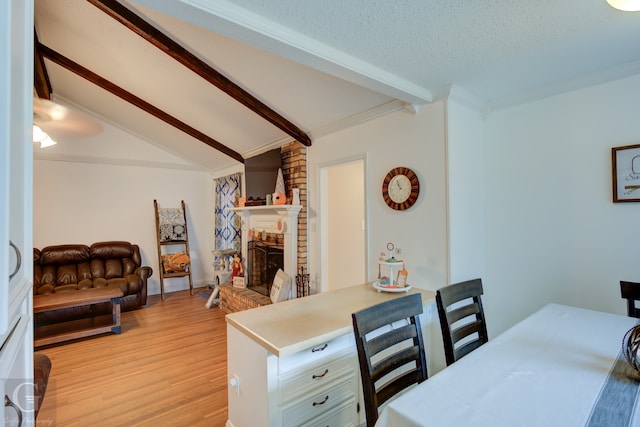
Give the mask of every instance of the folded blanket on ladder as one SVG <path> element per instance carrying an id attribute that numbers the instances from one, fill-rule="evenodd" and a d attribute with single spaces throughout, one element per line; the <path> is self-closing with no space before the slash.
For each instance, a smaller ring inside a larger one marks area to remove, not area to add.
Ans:
<path id="1" fill-rule="evenodd" d="M 160 229 L 161 241 L 165 242 L 170 241 L 182 241 L 186 240 L 186 236 L 185 217 L 182 208 L 159 208 L 158 212 Z"/>

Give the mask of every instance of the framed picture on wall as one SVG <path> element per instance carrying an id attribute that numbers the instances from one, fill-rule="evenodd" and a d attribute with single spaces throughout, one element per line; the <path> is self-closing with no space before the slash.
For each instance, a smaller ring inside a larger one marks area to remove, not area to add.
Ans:
<path id="1" fill-rule="evenodd" d="M 630 202 L 640 202 L 640 144 L 612 148 L 612 167 L 613 189 L 613 203 Z"/>

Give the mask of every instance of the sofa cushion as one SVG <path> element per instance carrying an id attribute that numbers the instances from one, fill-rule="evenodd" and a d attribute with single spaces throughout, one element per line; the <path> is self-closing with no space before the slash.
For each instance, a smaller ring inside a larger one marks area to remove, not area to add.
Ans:
<path id="1" fill-rule="evenodd" d="M 125 295 L 129 294 L 128 284 L 127 283 L 126 279 L 122 278 L 111 278 L 113 279 L 108 279 L 108 286 L 111 287 L 116 287 L 120 289 Z"/>
<path id="2" fill-rule="evenodd" d="M 98 287 L 96 288 L 108 286 L 108 280 L 103 277 L 98 277 L 93 280 L 93 287 Z"/>
<path id="3" fill-rule="evenodd" d="M 91 265 L 91 274 L 94 279 L 98 277 L 108 279 L 117 278 L 121 278 L 128 274 L 133 274 L 140 264 L 139 252 L 135 250 L 134 246 L 128 242 L 116 241 L 104 242 L 95 243 L 90 247 Z"/>
<path id="4" fill-rule="evenodd" d="M 46 265 L 78 264 L 77 263 L 89 261 L 90 257 L 89 247 L 85 245 L 58 245 L 56 246 L 52 246 L 46 247 L 41 250 L 39 260 L 40 264 Z"/>
<path id="5" fill-rule="evenodd" d="M 58 245 L 46 247 L 41 250 L 34 249 L 34 291 L 38 294 L 44 294 L 77 288 L 77 283 L 85 279 L 91 279 L 91 274 L 89 266 L 90 254 L 88 245 Z"/>
<path id="6" fill-rule="evenodd" d="M 57 293 L 70 291 L 74 291 L 78 290 L 78 286 L 76 283 L 73 283 L 69 284 L 59 285 L 54 288 L 54 292 Z"/>
<path id="7" fill-rule="evenodd" d="M 123 278 L 123 265 L 122 260 L 118 259 L 108 259 L 104 261 L 105 269 L 104 268 L 105 273 L 104 277 L 107 279 L 118 278 Z"/>
<path id="8" fill-rule="evenodd" d="M 78 279 L 78 269 L 76 264 L 65 264 L 59 266 L 56 271 L 56 277 L 55 282 L 58 286 L 72 284 L 77 284 L 79 280 Z"/>
<path id="9" fill-rule="evenodd" d="M 92 244 L 90 248 L 90 254 L 91 258 L 109 259 L 110 258 L 121 258 L 132 257 L 134 252 L 133 246 L 129 242 L 121 241 L 111 241 L 107 242 L 100 242 Z"/>
<path id="10" fill-rule="evenodd" d="M 93 280 L 87 278 L 80 281 L 77 285 L 77 289 L 81 290 L 84 289 L 88 289 L 93 287 Z"/>
<path id="11" fill-rule="evenodd" d="M 51 284 L 45 284 L 38 287 L 34 286 L 35 294 L 41 295 L 54 293 L 53 292 L 55 287 Z"/>

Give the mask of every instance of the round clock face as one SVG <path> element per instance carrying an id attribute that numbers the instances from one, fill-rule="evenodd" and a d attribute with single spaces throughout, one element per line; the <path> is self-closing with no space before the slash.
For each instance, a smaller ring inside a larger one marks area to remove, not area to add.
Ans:
<path id="1" fill-rule="evenodd" d="M 383 182 L 382 189 L 382 194 L 385 201 L 389 207 L 395 210 L 404 210 L 410 208 L 417 200 L 419 193 L 419 181 L 416 175 L 411 169 L 403 167 L 398 167 L 391 170 L 386 176 Z"/>
<path id="2" fill-rule="evenodd" d="M 390 180 L 388 188 L 389 197 L 396 203 L 401 203 L 408 199 L 410 195 L 411 189 L 411 183 L 408 177 L 404 175 L 396 175 Z"/>

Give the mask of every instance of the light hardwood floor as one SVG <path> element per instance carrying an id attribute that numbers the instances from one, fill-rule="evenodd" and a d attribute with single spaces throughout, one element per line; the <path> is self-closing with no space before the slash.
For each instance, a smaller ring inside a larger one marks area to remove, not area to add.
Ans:
<path id="1" fill-rule="evenodd" d="M 145 308 L 122 314 L 122 333 L 104 335 L 36 350 L 48 355 L 52 362 L 52 370 L 44 402 L 38 417 L 38 426 L 127 426 L 138 425 L 161 426 L 224 426 L 227 419 L 226 328 L 223 312 L 215 305 L 208 311 L 204 306 L 206 301 L 198 295 L 190 296 L 188 290 L 167 294 L 166 301 L 161 301 L 159 296 L 150 296 Z"/>

